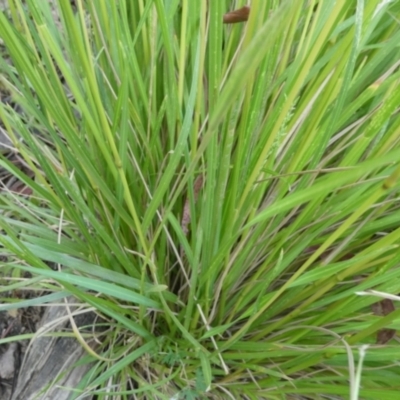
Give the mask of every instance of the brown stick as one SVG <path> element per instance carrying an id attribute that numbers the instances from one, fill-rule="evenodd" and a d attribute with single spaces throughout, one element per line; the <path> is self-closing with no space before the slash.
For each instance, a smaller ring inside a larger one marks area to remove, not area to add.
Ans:
<path id="1" fill-rule="evenodd" d="M 249 6 L 245 6 L 241 8 L 227 13 L 226 13 L 223 18 L 223 23 L 228 24 L 243 22 L 248 20 L 250 11 L 250 7 Z"/>

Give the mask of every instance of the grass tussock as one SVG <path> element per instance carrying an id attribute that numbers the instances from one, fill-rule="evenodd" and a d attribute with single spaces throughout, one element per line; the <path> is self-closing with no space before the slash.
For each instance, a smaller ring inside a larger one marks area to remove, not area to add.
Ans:
<path id="1" fill-rule="evenodd" d="M 3 182 L 0 224 L 4 275 L 16 277 L 3 289 L 37 290 L 36 304 L 54 302 L 70 294 L 97 311 L 108 323 L 100 348 L 86 360 L 96 362 L 73 396 L 97 394 L 99 398 L 127 398 L 129 393 L 140 399 L 342 399 L 398 399 L 400 347 L 395 339 L 383 341 L 382 331 L 400 329 L 400 307 L 377 313 L 371 306 L 383 300 L 367 291 L 373 290 L 394 295 L 400 294 L 400 211 L 399 206 L 400 108 L 400 3 L 376 0 L 252 1 L 248 22 L 223 25 L 224 13 L 244 5 L 244 1 L 76 1 L 76 7 L 60 0 L 53 11 L 45 1 L 12 0 L 9 13 L 0 13 L 0 36 L 5 43 L 1 83 L 20 109 L 1 103 L 0 118 L 24 170 L 3 154 L 0 167 L 23 183 L 24 192 L 13 190 Z M 18 307 L 6 297 L 3 307 Z"/>

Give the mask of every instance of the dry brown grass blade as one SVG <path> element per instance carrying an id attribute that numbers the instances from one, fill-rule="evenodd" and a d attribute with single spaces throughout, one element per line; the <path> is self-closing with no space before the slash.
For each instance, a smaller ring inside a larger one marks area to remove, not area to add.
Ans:
<path id="1" fill-rule="evenodd" d="M 181 227 L 186 237 L 189 231 L 189 225 L 191 221 L 190 205 L 189 198 L 186 198 L 184 206 L 182 219 L 181 222 Z M 194 198 L 196 202 L 201 189 L 203 185 L 203 176 L 199 175 L 194 183 Z"/>

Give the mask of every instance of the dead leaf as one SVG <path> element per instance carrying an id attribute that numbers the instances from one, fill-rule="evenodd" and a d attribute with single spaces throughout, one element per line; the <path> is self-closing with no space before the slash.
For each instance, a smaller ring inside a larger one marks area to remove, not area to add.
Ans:
<path id="1" fill-rule="evenodd" d="M 395 311 L 395 307 L 392 300 L 388 299 L 384 299 L 372 305 L 372 309 L 374 314 L 380 316 L 385 316 L 389 314 L 394 311 Z M 385 344 L 391 340 L 396 334 L 396 330 L 387 328 L 383 328 L 377 332 L 377 339 L 376 344 Z"/>
<path id="2" fill-rule="evenodd" d="M 385 316 L 389 314 L 394 311 L 395 311 L 395 307 L 392 300 L 388 299 L 382 299 L 382 300 L 372 305 L 372 309 L 375 315 L 381 316 Z"/>
<path id="3" fill-rule="evenodd" d="M 385 344 L 391 340 L 395 335 L 397 330 L 386 328 L 379 330 L 377 334 L 377 339 L 376 343 L 379 344 Z"/>

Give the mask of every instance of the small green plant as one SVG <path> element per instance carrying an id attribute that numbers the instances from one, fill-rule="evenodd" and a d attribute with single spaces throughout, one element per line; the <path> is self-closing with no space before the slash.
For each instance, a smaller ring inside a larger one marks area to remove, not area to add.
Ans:
<path id="1" fill-rule="evenodd" d="M 169 1 L 165 0 L 109 1 L 77 0 L 75 10 L 68 1 L 60 0 L 52 11 L 47 1 L 10 0 L 10 14 L 0 14 L 0 33 L 10 60 L 2 58 L 2 82 L 22 112 L 2 103 L 0 117 L 25 170 L 2 155 L 0 166 L 19 180 L 29 191 L 3 190 L 1 197 L 0 239 L 10 272 L 16 276 L 26 271 L 32 275 L 4 288 L 37 290 L 36 305 L 72 295 L 104 317 L 110 329 L 100 332 L 102 345 L 86 359 L 98 361 L 70 396 L 77 399 L 83 391 L 101 398 L 134 395 L 139 399 L 290 399 L 355 398 L 387 400 L 398 398 L 400 348 L 395 341 L 376 346 L 376 335 L 383 329 L 400 329 L 400 308 L 382 317 L 374 314 L 370 306 L 381 299 L 355 293 L 372 289 L 393 294 L 400 293 L 400 211 L 399 207 L 400 3 L 387 1 L 305 0 L 288 1 L 253 0 L 248 22 L 223 26 L 223 14 L 246 4 L 242 1 Z M 356 374 L 359 347 L 368 344 L 366 352 Z"/>

